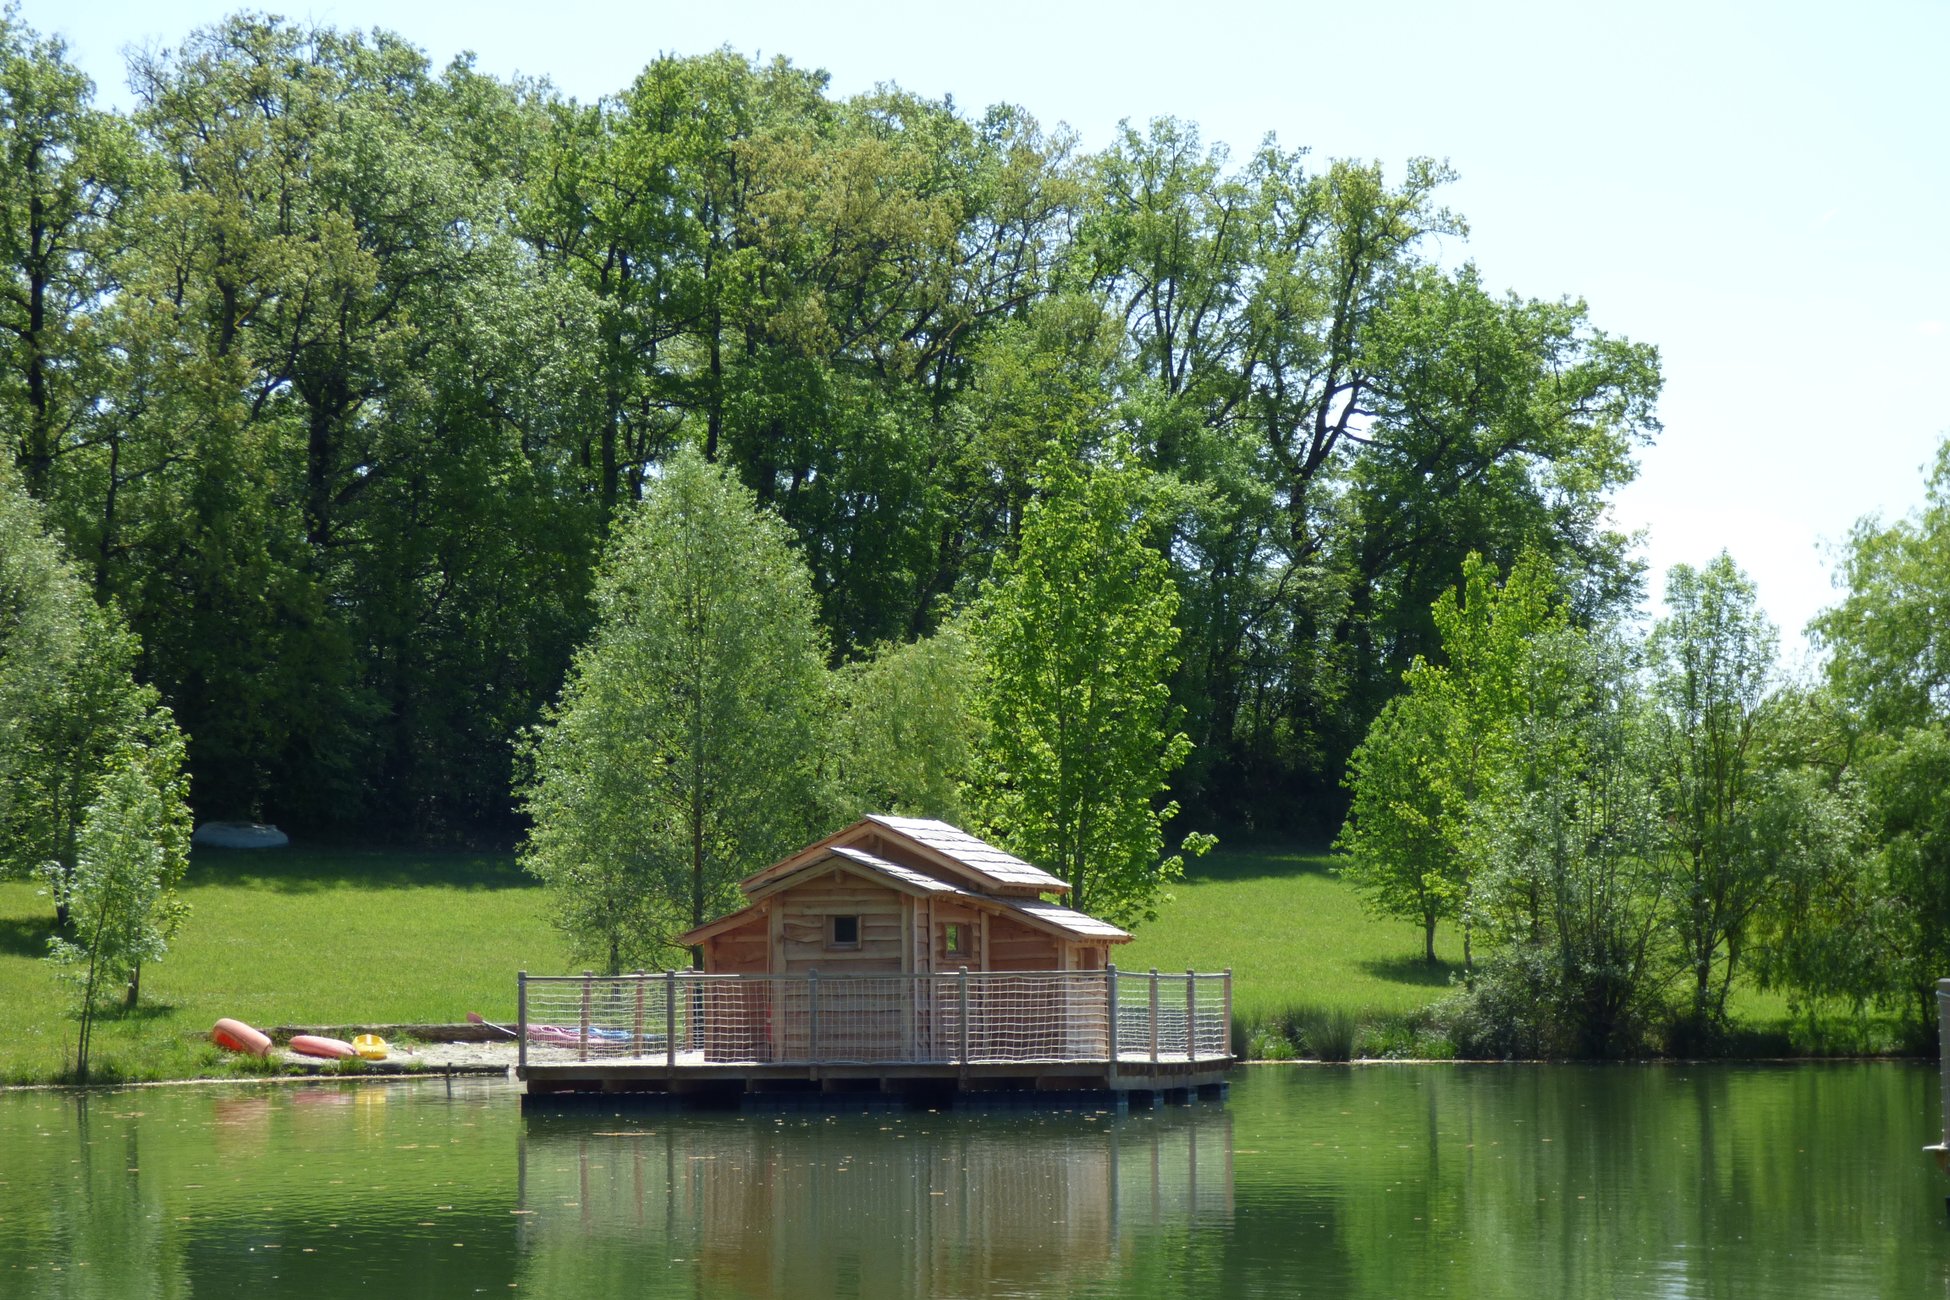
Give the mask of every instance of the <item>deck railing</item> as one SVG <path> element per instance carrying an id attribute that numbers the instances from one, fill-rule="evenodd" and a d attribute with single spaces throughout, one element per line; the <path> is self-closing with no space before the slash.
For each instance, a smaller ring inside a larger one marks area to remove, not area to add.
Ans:
<path id="1" fill-rule="evenodd" d="M 1229 1056 L 1230 973 L 1122 972 L 1113 966 L 1104 970 L 999 973 L 720 975 L 687 972 L 518 977 L 518 1024 L 521 1064 L 628 1063 L 675 1068 L 742 1064 L 803 1065 L 848 1064 L 1183 1063 L 1221 1060 Z"/>

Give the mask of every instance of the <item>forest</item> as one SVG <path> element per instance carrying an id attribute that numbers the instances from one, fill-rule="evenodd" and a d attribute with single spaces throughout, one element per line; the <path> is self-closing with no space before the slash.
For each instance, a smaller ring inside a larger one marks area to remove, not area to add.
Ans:
<path id="1" fill-rule="evenodd" d="M 1363 833 L 1360 783 L 1389 756 L 1371 726 L 1411 726 L 1418 681 L 1465 680 L 1454 631 L 1518 573 L 1539 596 L 1525 642 L 1580 629 L 1588 659 L 1647 593 L 1642 561 L 1605 513 L 1659 427 L 1657 348 L 1603 331 L 1580 301 L 1495 291 L 1458 255 L 1468 223 L 1445 205 L 1446 165 L 1318 157 L 1270 138 L 1236 155 L 1177 118 L 1129 124 L 1100 152 L 1015 105 L 972 111 L 893 87 L 841 98 L 816 70 L 724 52 L 655 59 L 632 84 L 592 103 L 428 58 L 395 37 L 242 15 L 131 58 L 132 111 L 105 110 L 63 48 L 0 17 L 0 434 L 11 469 L 93 600 L 133 634 L 98 633 L 145 693 L 117 704 L 137 730 L 173 715 L 195 818 L 266 820 L 317 840 L 510 846 L 529 830 L 519 787 L 538 732 L 600 620 L 602 559 L 616 523 L 683 461 L 714 465 L 778 525 L 811 579 L 805 647 L 841 676 L 952 627 L 1011 571 L 1052 474 L 1112 464 L 1143 479 L 1135 522 L 1170 582 L 1169 729 L 1189 740 L 1167 782 L 1183 826 L 1253 837 L 1342 838 L 1382 896 L 1390 848 Z M 1838 921 L 1776 962 L 1780 978 L 1831 995 L 1912 999 L 1942 945 L 1926 918 L 1950 916 L 1950 807 L 1943 796 L 1950 654 L 1941 629 L 1950 467 L 1922 515 L 1851 539 L 1845 599 L 1818 628 L 1831 679 L 1779 697 L 1768 760 L 1842 801 L 1883 872 Z M 1719 1006 L 1755 910 L 1695 928 L 1706 953 L 1695 1010 Z M 1493 857 L 1463 824 L 1477 787 L 1460 768 L 1414 851 Z M 1419 734 L 1503 737 L 1505 756 L 1548 752 L 1517 713 L 1457 709 Z M 1470 919 L 1469 884 L 1412 877 L 1405 917 Z M 1900 978 L 1836 971 L 1870 933 L 1905 948 Z M 39 691 L 24 673 L 0 688 L 23 717 Z M 1585 760 L 1605 741 L 1557 737 Z"/>
<path id="2" fill-rule="evenodd" d="M 114 600 L 141 638 L 140 665 L 185 730 L 198 817 L 257 817 L 308 833 L 439 840 L 510 839 L 511 740 L 553 695 L 591 623 L 591 574 L 610 519 L 683 443 L 728 466 L 786 523 L 809 566 L 834 658 L 927 633 L 974 591 L 1018 532 L 1034 465 L 1052 440 L 1084 458 L 1119 433 L 1177 493 L 1155 536 L 1180 587 L 1184 654 L 1172 691 L 1194 746 L 1177 794 L 1200 821 L 1331 833 L 1346 756 L 1416 653 L 1433 649 L 1429 607 L 1471 549 L 1506 562 L 1538 547 L 1595 612 L 1636 589 L 1633 559 L 1601 514 L 1655 425 L 1656 351 L 1597 331 L 1579 303 L 1502 297 L 1435 255 L 1465 224 L 1442 206 L 1443 168 L 1321 161 L 1269 144 L 1238 162 L 1178 120 L 1135 126 L 1099 155 L 1010 106 L 973 115 L 890 88 L 840 101 L 816 72 L 724 53 L 658 60 L 615 96 L 590 105 L 426 59 L 394 38 L 240 18 L 136 60 L 134 114 L 104 112 L 58 48 L 15 24 L 6 29 L 0 412 L 14 461 L 102 600 Z"/>

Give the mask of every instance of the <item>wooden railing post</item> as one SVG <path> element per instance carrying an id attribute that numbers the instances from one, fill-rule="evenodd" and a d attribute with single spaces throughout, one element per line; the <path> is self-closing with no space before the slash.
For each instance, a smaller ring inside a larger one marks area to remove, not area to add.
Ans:
<path id="1" fill-rule="evenodd" d="M 1232 1032 L 1232 975 L 1231 968 L 1225 968 L 1222 979 L 1222 1008 L 1221 1025 L 1222 1041 L 1225 1050 L 1223 1054 L 1229 1057 L 1233 1055 L 1231 1038 Z"/>
<path id="2" fill-rule="evenodd" d="M 1232 1053 L 1232 967 L 1227 967 L 1223 981 L 1219 986 L 1219 1043 L 1223 1043 L 1227 1057 Z"/>
<path id="3" fill-rule="evenodd" d="M 809 1028 L 809 1037 L 808 1060 L 815 1063 L 819 1060 L 819 977 L 815 969 L 808 972 Z"/>
<path id="4" fill-rule="evenodd" d="M 1196 984 L 1197 976 L 1195 970 L 1187 969 L 1186 976 L 1187 1055 L 1188 1061 L 1197 1061 L 1198 1031 L 1196 1009 Z"/>
<path id="5" fill-rule="evenodd" d="M 644 1030 L 646 973 L 640 969 L 634 972 L 634 992 L 633 1055 L 644 1056 Z"/>
<path id="6" fill-rule="evenodd" d="M 1151 968 L 1149 982 L 1149 1052 L 1151 1063 L 1155 1066 L 1160 1060 L 1159 1034 L 1160 1006 L 1159 973 L 1156 968 Z"/>
<path id="7" fill-rule="evenodd" d="M 958 982 L 959 986 L 959 1063 L 965 1067 L 969 1062 L 969 1017 L 968 968 L 964 965 L 959 968 Z"/>
<path id="8" fill-rule="evenodd" d="M 517 1047 L 518 1069 L 524 1071 L 527 1063 L 527 976 L 524 969 L 517 973 Z"/>
<path id="9" fill-rule="evenodd" d="M 1109 1075 L 1112 1080 L 1116 1078 L 1119 1055 L 1118 998 L 1118 973 L 1115 964 L 1107 963 L 1105 970 L 1106 983 L 1107 1037 Z"/>
<path id="10" fill-rule="evenodd" d="M 578 1060 L 587 1060 L 591 1021 L 591 999 L 593 972 L 585 970 L 582 977 L 579 1020 L 578 1049 Z"/>
<path id="11" fill-rule="evenodd" d="M 676 1022 L 677 976 L 675 970 L 665 970 L 665 1019 L 666 1059 L 667 1069 L 674 1069 L 676 1062 Z"/>

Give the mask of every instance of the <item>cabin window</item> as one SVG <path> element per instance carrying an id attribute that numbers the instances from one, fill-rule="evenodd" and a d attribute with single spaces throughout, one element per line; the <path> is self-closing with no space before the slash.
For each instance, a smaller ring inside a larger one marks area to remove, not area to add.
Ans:
<path id="1" fill-rule="evenodd" d="M 860 919 L 858 915 L 833 915 L 831 919 L 831 938 L 828 946 L 834 948 L 858 948 L 860 944 Z"/>
<path id="2" fill-rule="evenodd" d="M 949 955 L 959 955 L 963 953 L 963 941 L 962 926 L 958 923 L 946 923 L 944 927 L 944 954 Z"/>

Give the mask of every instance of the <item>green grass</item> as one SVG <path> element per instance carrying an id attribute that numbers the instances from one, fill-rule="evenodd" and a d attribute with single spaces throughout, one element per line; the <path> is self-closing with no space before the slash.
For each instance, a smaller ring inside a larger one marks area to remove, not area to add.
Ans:
<path id="1" fill-rule="evenodd" d="M 1437 966 L 1422 961 L 1421 930 L 1409 924 L 1371 917 L 1356 894 L 1332 873 L 1329 853 L 1288 848 L 1219 849 L 1188 865 L 1187 879 L 1173 889 L 1174 897 L 1131 943 L 1112 951 L 1119 969 L 1233 970 L 1235 1016 L 1248 1022 L 1281 1014 L 1298 1003 L 1389 1014 L 1419 1009 L 1448 992 L 1451 973 L 1460 970 L 1461 939 L 1446 927 L 1437 930 Z"/>
<path id="2" fill-rule="evenodd" d="M 100 1024 L 93 1054 L 97 1078 L 146 1079 L 235 1072 L 251 1068 L 194 1038 L 224 1015 L 256 1025 L 457 1022 L 472 1010 L 493 1018 L 513 1018 L 516 970 L 555 972 L 567 966 L 563 942 L 548 923 L 543 892 L 518 870 L 511 855 L 292 850 L 256 852 L 197 851 L 183 892 L 193 910 L 166 960 L 144 970 L 142 1008 Z M 9 1009 L 0 1043 L 0 1083 L 51 1079 L 66 1070 L 75 1034 L 68 993 L 43 957 L 52 927 L 51 909 L 29 884 L 0 884 L 0 1005 Z"/>
<path id="3" fill-rule="evenodd" d="M 549 923 L 545 895 L 517 869 L 512 856 L 295 849 L 265 852 L 198 851 L 183 892 L 194 910 L 167 960 L 144 971 L 144 1005 L 128 1017 L 111 1017 L 97 1031 L 93 1073 L 104 1082 L 263 1072 L 265 1064 L 219 1053 L 204 1037 L 215 1019 L 229 1015 L 259 1026 L 457 1022 L 472 1010 L 494 1019 L 513 1019 L 516 970 L 557 974 L 569 968 L 565 945 Z M 1290 848 L 1222 849 L 1195 863 L 1157 918 L 1112 956 L 1122 970 L 1232 969 L 1241 1045 L 1325 1055 L 1428 1054 L 1444 1047 L 1422 1035 L 1416 1014 L 1447 993 L 1459 967 L 1460 937 L 1446 927 L 1437 933 L 1438 966 L 1423 963 L 1418 928 L 1369 915 L 1354 892 L 1333 874 L 1328 853 Z M 53 920 L 46 901 L 29 884 L 0 884 L 0 1006 L 8 1010 L 0 1038 L 0 1084 L 50 1080 L 67 1070 L 75 1032 L 67 994 L 44 955 Z M 1745 988 L 1735 998 L 1741 1050 L 1755 1055 L 1888 1049 L 1889 1029 L 1873 1025 L 1814 1032 L 1790 1028 L 1784 999 Z"/>

